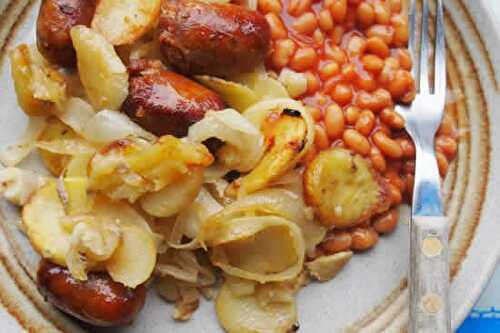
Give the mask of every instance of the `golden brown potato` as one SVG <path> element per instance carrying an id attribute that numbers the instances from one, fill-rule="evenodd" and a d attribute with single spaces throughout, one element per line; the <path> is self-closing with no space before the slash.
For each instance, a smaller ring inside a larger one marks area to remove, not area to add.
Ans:
<path id="1" fill-rule="evenodd" d="M 234 4 L 220 4 L 189 0 L 173 0 L 171 1 L 163 1 L 159 24 L 159 38 L 163 55 L 167 63 L 186 74 L 203 74 L 220 75 L 229 73 L 250 71 L 264 59 L 270 48 L 270 27 L 262 14 Z"/>
<path id="2" fill-rule="evenodd" d="M 322 152 L 308 165 L 304 174 L 304 187 L 306 200 L 315 210 L 322 223 L 329 227 L 346 228 L 354 226 L 369 219 L 372 215 L 388 209 L 389 203 L 387 185 L 383 179 L 373 169 L 367 160 L 347 150 L 338 148 L 333 148 Z"/>
<path id="3" fill-rule="evenodd" d="M 37 277 L 38 286 L 43 295 L 54 305 L 61 310 L 86 322 L 98 326 L 111 326 L 129 324 L 145 304 L 146 286 L 141 285 L 134 289 L 128 288 L 119 283 L 115 282 L 105 273 L 90 273 L 87 281 L 79 281 L 72 277 L 67 269 L 42 259 L 39 266 Z"/>
<path id="4" fill-rule="evenodd" d="M 77 25 L 84 25 L 89 26 L 95 11 L 95 0 L 43 0 L 41 5 L 37 22 L 37 29 L 36 31 L 38 48 L 45 58 L 51 62 L 64 67 L 74 67 L 76 64 L 76 55 L 70 35 L 71 28 Z"/>
<path id="5" fill-rule="evenodd" d="M 48 119 L 48 124 L 44 131 L 38 140 L 43 141 L 48 141 L 66 139 L 74 139 L 78 137 L 78 136 L 73 130 L 56 118 L 53 117 Z M 54 153 L 47 150 L 39 149 L 40 155 L 44 164 L 51 173 L 55 176 L 60 176 L 65 168 L 69 161 L 70 157 L 69 155 L 63 155 Z"/>

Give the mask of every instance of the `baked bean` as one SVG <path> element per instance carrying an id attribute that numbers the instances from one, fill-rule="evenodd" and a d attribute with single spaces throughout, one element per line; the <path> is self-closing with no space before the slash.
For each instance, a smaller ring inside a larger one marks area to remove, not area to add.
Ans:
<path id="1" fill-rule="evenodd" d="M 329 10 L 325 9 L 324 9 L 319 12 L 318 17 L 318 22 L 319 26 L 322 30 L 327 32 L 332 30 L 334 28 L 334 24 L 333 19 Z"/>
<path id="2" fill-rule="evenodd" d="M 364 38 L 357 36 L 352 36 L 349 40 L 346 47 L 349 57 L 353 57 L 360 56 L 364 53 L 367 43 Z"/>
<path id="3" fill-rule="evenodd" d="M 325 43 L 324 52 L 325 56 L 330 59 L 335 61 L 336 62 L 340 65 L 344 64 L 347 60 L 347 57 L 345 53 L 340 47 L 336 45 L 332 45 L 328 42 Z"/>
<path id="4" fill-rule="evenodd" d="M 388 57 L 390 54 L 390 50 L 388 46 L 381 37 L 374 36 L 367 39 L 366 44 L 366 51 L 368 52 L 376 55 L 383 59 Z"/>
<path id="5" fill-rule="evenodd" d="M 338 104 L 332 104 L 326 109 L 324 123 L 325 121 L 325 128 L 328 135 L 331 140 L 336 139 L 342 136 L 343 130 L 344 132 L 345 122 L 343 112 Z"/>
<path id="6" fill-rule="evenodd" d="M 356 13 L 357 22 L 359 23 L 361 27 L 367 27 L 372 25 L 375 21 L 375 13 L 374 9 L 370 3 L 366 2 L 361 2 L 357 8 Z"/>
<path id="7" fill-rule="evenodd" d="M 368 28 L 366 32 L 366 34 L 368 38 L 373 37 L 378 37 L 382 39 L 387 45 L 391 45 L 393 41 L 394 35 L 394 29 L 392 26 L 380 25 L 376 24 L 378 25 L 373 25 Z"/>
<path id="8" fill-rule="evenodd" d="M 390 209 L 390 210 L 374 219 L 373 224 L 375 231 L 380 234 L 386 234 L 391 232 L 394 231 L 397 226 L 398 221 L 399 217 L 399 213 L 397 209 Z"/>
<path id="9" fill-rule="evenodd" d="M 331 94 L 332 99 L 336 102 L 341 105 L 345 105 L 351 102 L 353 95 L 352 88 L 349 86 L 345 84 L 341 83 L 338 83 L 334 88 Z"/>
<path id="10" fill-rule="evenodd" d="M 324 252 L 328 254 L 332 254 L 349 250 L 351 247 L 352 241 L 352 237 L 351 233 L 344 231 L 334 231 L 331 235 L 327 236 L 326 240 L 321 243 L 321 248 Z"/>
<path id="11" fill-rule="evenodd" d="M 378 241 L 379 236 L 377 232 L 371 227 L 367 228 L 360 228 L 358 227 L 353 230 L 351 234 L 352 236 L 352 240 L 351 249 L 358 251 L 364 251 L 369 249 L 373 247 Z"/>
<path id="12" fill-rule="evenodd" d="M 411 88 L 413 84 L 413 79 L 411 75 L 408 71 L 404 70 L 398 70 L 395 74 L 394 78 L 391 80 L 387 86 L 388 91 L 390 92 L 394 100 L 400 100 Z"/>
<path id="13" fill-rule="evenodd" d="M 320 46 L 324 43 L 325 39 L 325 36 L 321 30 L 322 29 L 317 28 L 314 32 L 313 35 L 313 39 L 316 45 Z"/>
<path id="14" fill-rule="evenodd" d="M 315 136 L 314 141 L 316 146 L 319 150 L 323 150 L 328 148 L 330 143 L 328 137 L 328 136 L 323 126 L 316 124 L 315 127 Z"/>
<path id="15" fill-rule="evenodd" d="M 437 153 L 436 151 L 436 157 L 439 171 L 441 176 L 443 177 L 446 175 L 449 165 L 449 163 L 445 155 L 442 153 L 438 151 Z"/>
<path id="16" fill-rule="evenodd" d="M 455 155 L 457 151 L 457 142 L 452 137 L 445 135 L 438 135 L 435 142 L 436 148 L 436 149 L 444 154 L 447 158 L 452 159 Z"/>
<path id="17" fill-rule="evenodd" d="M 391 108 L 384 108 L 380 113 L 380 120 L 386 124 L 396 129 L 403 129 L 405 125 L 405 120 L 396 112 Z"/>
<path id="18" fill-rule="evenodd" d="M 306 70 L 316 65 L 318 60 L 318 57 L 315 50 L 311 47 L 302 48 L 297 50 L 292 58 L 290 62 L 290 67 L 295 70 L 301 72 Z"/>
<path id="19" fill-rule="evenodd" d="M 392 139 L 383 132 L 378 130 L 372 137 L 374 143 L 380 150 L 384 155 L 388 157 L 397 159 L 403 157 L 403 152 L 400 146 L 396 141 Z"/>
<path id="20" fill-rule="evenodd" d="M 401 68 L 405 70 L 410 71 L 413 65 L 411 56 L 408 50 L 406 49 L 401 49 L 401 48 L 396 50 L 396 57 L 398 60 Z"/>
<path id="21" fill-rule="evenodd" d="M 375 3 L 374 4 L 374 8 L 376 19 L 376 23 L 379 24 L 385 25 L 389 24 L 391 16 L 390 10 L 385 4 L 387 3 L 377 2 Z"/>
<path id="22" fill-rule="evenodd" d="M 385 124 L 386 123 L 379 122 L 377 125 L 377 129 L 382 132 L 389 136 L 390 136 L 392 132 L 390 127 Z"/>
<path id="23" fill-rule="evenodd" d="M 332 4 L 329 8 L 331 12 L 334 22 L 338 23 L 344 21 L 345 18 L 347 13 L 348 8 L 347 4 L 347 0 L 334 0 Z"/>
<path id="24" fill-rule="evenodd" d="M 404 191 L 405 189 L 405 185 L 403 181 L 399 175 L 399 173 L 393 170 L 388 170 L 384 175 L 388 182 L 396 187 L 401 191 Z"/>
<path id="25" fill-rule="evenodd" d="M 400 13 L 402 8 L 401 0 L 389 0 L 390 8 L 392 13 Z"/>
<path id="26" fill-rule="evenodd" d="M 389 183 L 388 186 L 388 192 L 392 207 L 393 206 L 399 205 L 402 201 L 402 195 L 400 189 L 392 184 Z"/>
<path id="27" fill-rule="evenodd" d="M 407 19 L 402 15 L 394 15 L 391 19 L 391 23 L 394 28 L 394 35 L 393 44 L 398 47 L 403 47 L 407 45 L 409 37 L 409 28 Z"/>
<path id="28" fill-rule="evenodd" d="M 392 99 L 390 94 L 386 89 L 380 88 L 371 93 L 364 91 L 360 91 L 356 96 L 355 100 L 355 104 L 361 108 L 365 109 L 369 109 L 373 111 L 373 112 L 377 112 L 383 109 L 392 105 Z"/>
<path id="29" fill-rule="evenodd" d="M 386 163 L 385 159 L 378 148 L 374 146 L 371 146 L 370 155 L 370 157 L 372 164 L 376 170 L 382 173 L 385 172 L 386 168 Z"/>
<path id="30" fill-rule="evenodd" d="M 335 26 L 330 35 L 331 39 L 334 44 L 338 45 L 341 43 L 345 30 L 345 29 L 343 26 L 339 25 L 336 26 Z"/>
<path id="31" fill-rule="evenodd" d="M 351 149 L 361 155 L 365 156 L 370 153 L 370 144 L 367 138 L 357 131 L 353 129 L 346 129 L 343 133 L 343 139 L 346 145 Z"/>
<path id="32" fill-rule="evenodd" d="M 294 41 L 290 39 L 283 39 L 275 41 L 274 51 L 272 57 L 273 64 L 278 70 L 288 65 L 294 54 L 296 49 L 296 45 Z"/>
<path id="33" fill-rule="evenodd" d="M 365 136 L 369 135 L 373 129 L 375 125 L 375 117 L 372 111 L 368 110 L 363 110 L 355 124 L 355 129 L 359 132 Z"/>
<path id="34" fill-rule="evenodd" d="M 413 143 L 410 139 L 406 138 L 399 138 L 395 140 L 399 143 L 399 144 L 403 152 L 403 156 L 406 158 L 410 159 L 415 157 L 415 147 Z"/>
<path id="35" fill-rule="evenodd" d="M 357 76 L 356 82 L 356 86 L 359 90 L 363 90 L 368 92 L 372 92 L 377 89 L 378 85 L 376 81 L 370 73 L 362 72 Z"/>
<path id="36" fill-rule="evenodd" d="M 438 130 L 438 134 L 441 135 L 447 135 L 453 137 L 456 135 L 456 126 L 453 117 L 449 115 L 449 114 L 445 112 L 443 116 L 441 124 Z"/>
<path id="37" fill-rule="evenodd" d="M 312 2 L 312 0 L 290 0 L 290 3 L 287 10 L 289 14 L 296 17 L 301 15 L 310 9 Z"/>
<path id="38" fill-rule="evenodd" d="M 351 63 L 347 63 L 342 66 L 341 75 L 343 80 L 351 82 L 357 79 L 358 77 L 358 73 L 355 64 Z"/>
<path id="39" fill-rule="evenodd" d="M 376 73 L 380 72 L 384 66 L 384 62 L 381 58 L 376 55 L 369 54 L 364 56 L 363 55 L 362 61 L 363 65 L 366 70 L 371 72 Z"/>
<path id="40" fill-rule="evenodd" d="M 323 117 L 322 111 L 319 108 L 310 106 L 305 106 L 306 109 L 314 120 L 317 122 L 319 122 Z"/>
<path id="41" fill-rule="evenodd" d="M 319 74 L 322 80 L 325 80 L 333 76 L 338 74 L 340 71 L 340 67 L 337 63 L 332 61 L 325 64 L 319 69 Z"/>
<path id="42" fill-rule="evenodd" d="M 361 111 L 358 107 L 354 106 L 350 106 L 346 109 L 345 114 L 345 119 L 348 125 L 354 125 L 357 121 L 361 112 Z"/>
<path id="43" fill-rule="evenodd" d="M 316 75 L 309 71 L 308 71 L 304 73 L 306 77 L 307 83 L 307 92 L 308 94 L 312 94 L 318 91 L 320 87 L 320 82 Z"/>
<path id="44" fill-rule="evenodd" d="M 265 15 L 265 17 L 269 25 L 271 34 L 271 38 L 274 40 L 287 38 L 288 34 L 286 29 L 281 19 L 277 14 L 273 13 L 269 13 Z"/>
<path id="45" fill-rule="evenodd" d="M 311 12 L 307 12 L 298 17 L 293 23 L 292 25 L 293 29 L 299 33 L 304 34 L 310 34 L 314 32 L 318 25 L 318 23 L 315 15 Z"/>
<path id="46" fill-rule="evenodd" d="M 282 6 L 280 0 L 258 0 L 258 10 L 265 14 L 270 13 L 274 13 L 278 14 L 282 11 Z"/>

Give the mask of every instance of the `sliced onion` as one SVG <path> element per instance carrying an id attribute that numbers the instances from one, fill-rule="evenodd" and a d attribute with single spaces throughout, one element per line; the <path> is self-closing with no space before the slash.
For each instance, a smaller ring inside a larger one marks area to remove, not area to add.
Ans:
<path id="1" fill-rule="evenodd" d="M 42 117 L 30 117 L 28 121 L 28 125 L 21 139 L 15 144 L 4 147 L 0 150 L 0 161 L 4 166 L 8 166 L 12 167 L 17 165 L 29 155 L 35 147 L 35 142 L 40 136 L 43 132 L 47 124 L 46 118 Z"/>
<path id="2" fill-rule="evenodd" d="M 207 170 L 207 178 L 218 177 L 231 170 L 237 170 L 243 172 L 250 171 L 259 161 L 264 151 L 264 142 L 263 137 L 259 130 L 250 122 L 233 109 L 227 109 L 222 111 L 216 111 L 208 112 L 203 119 L 190 127 L 188 135 L 189 139 L 195 142 L 201 143 L 210 138 L 217 138 L 227 144 L 218 151 L 218 161 L 213 168 Z"/>
<path id="3" fill-rule="evenodd" d="M 79 139 L 59 139 L 61 140 L 43 141 L 39 141 L 36 143 L 36 147 L 42 150 L 61 155 L 68 155 L 73 156 L 83 154 L 91 154 L 95 152 L 95 148 L 91 146 L 83 140 Z"/>
<path id="4" fill-rule="evenodd" d="M 84 127 L 96 114 L 94 110 L 91 105 L 84 100 L 76 97 L 72 97 L 67 100 L 61 110 L 56 116 L 64 123 L 71 128 L 77 133 L 81 135 Z"/>
<path id="5" fill-rule="evenodd" d="M 33 193 L 47 183 L 47 178 L 30 171 L 12 167 L 0 169 L 0 192 L 7 200 L 16 205 L 21 206 L 27 203 L 28 199 L 32 196 Z"/>
<path id="6" fill-rule="evenodd" d="M 146 131 L 127 117 L 127 116 L 117 111 L 103 110 L 99 112 L 84 125 L 82 131 L 82 136 L 90 142 L 103 145 L 130 136 L 140 137 L 149 140 L 147 141 L 152 141 L 156 139 L 154 135 Z"/>

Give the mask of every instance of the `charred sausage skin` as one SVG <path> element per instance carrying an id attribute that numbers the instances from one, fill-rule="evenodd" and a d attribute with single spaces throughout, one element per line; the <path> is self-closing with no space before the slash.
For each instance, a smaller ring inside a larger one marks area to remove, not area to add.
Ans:
<path id="1" fill-rule="evenodd" d="M 37 47 L 42 54 L 48 61 L 64 67 L 74 67 L 76 64 L 76 54 L 71 40 L 70 33 L 71 28 L 77 25 L 84 25 L 89 26 L 94 15 L 95 9 L 95 0 L 43 0 L 40 9 L 37 21 L 36 38 L 37 36 Z"/>
<path id="2" fill-rule="evenodd" d="M 126 113 L 131 119 L 145 129 L 159 136 L 170 134 L 179 137 L 185 136 L 190 125 L 202 119 L 206 111 L 213 110 L 220 110 L 224 108 L 224 102 L 219 95 L 192 80 L 156 65 L 147 64 L 141 68 L 142 63 L 133 63 L 129 69 L 131 77 L 129 81 L 129 94 L 121 108 L 122 112 Z"/>
<path id="3" fill-rule="evenodd" d="M 211 4 L 194 0 L 172 0 L 163 1 L 159 23 L 159 37 L 162 54 L 166 62 L 184 74 L 201 74 L 222 75 L 237 72 L 243 72 L 250 71 L 265 58 L 270 49 L 270 28 L 264 16 L 259 13 L 237 5 L 229 4 Z"/>
<path id="4" fill-rule="evenodd" d="M 88 323 L 98 326 L 112 326 L 130 323 L 135 316 L 144 306 L 146 293 L 146 289 L 143 284 L 134 289 L 128 288 L 119 283 L 113 281 L 107 273 L 89 273 L 87 281 L 79 281 L 72 277 L 68 269 L 58 266 L 42 259 L 37 274 L 38 286 L 42 294 L 59 309 Z"/>

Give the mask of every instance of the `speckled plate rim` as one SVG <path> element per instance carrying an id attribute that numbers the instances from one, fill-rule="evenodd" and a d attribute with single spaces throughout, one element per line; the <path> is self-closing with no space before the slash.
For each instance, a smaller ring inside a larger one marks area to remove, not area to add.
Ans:
<path id="1" fill-rule="evenodd" d="M 487 0 L 446 0 L 445 4 L 447 11 L 447 44 L 449 51 L 449 77 L 453 90 L 466 95 L 455 104 L 457 119 L 470 131 L 463 135 L 457 162 L 452 167 L 446 183 L 448 191 L 446 196 L 447 210 L 454 222 L 450 243 L 452 250 L 452 293 L 451 298 L 454 328 L 458 326 L 479 296 L 493 271 L 500 253 L 500 243 L 496 237 L 500 232 L 500 227 L 497 215 L 496 198 L 500 198 L 500 177 L 492 171 L 500 169 L 500 145 L 492 144 L 500 141 L 500 116 L 495 113 L 495 105 L 500 105 L 500 53 L 494 50 L 500 43 L 498 18 L 493 13 L 491 6 L 500 6 L 500 2 L 493 3 Z M 0 312 L 0 330 L 9 332 L 23 329 L 34 332 L 57 331 L 76 332 L 82 329 L 62 314 L 47 306 L 37 291 L 32 279 L 32 271 L 23 269 L 24 260 L 22 244 L 13 241 L 12 221 L 3 220 L 0 224 L 0 302 L 3 306 Z M 348 326 L 343 330 L 359 332 L 387 332 L 404 330 L 408 317 L 406 280 L 402 279 L 392 292 L 387 294 L 383 301 Z M 2 56 L 10 46 L 9 41 L 22 27 L 23 20 L 34 10 L 33 4 L 39 2 L 27 0 L 10 1 L 0 0 L 0 71 L 6 64 L 1 62 Z M 0 85 L 0 97 L 6 83 L 2 81 Z"/>

